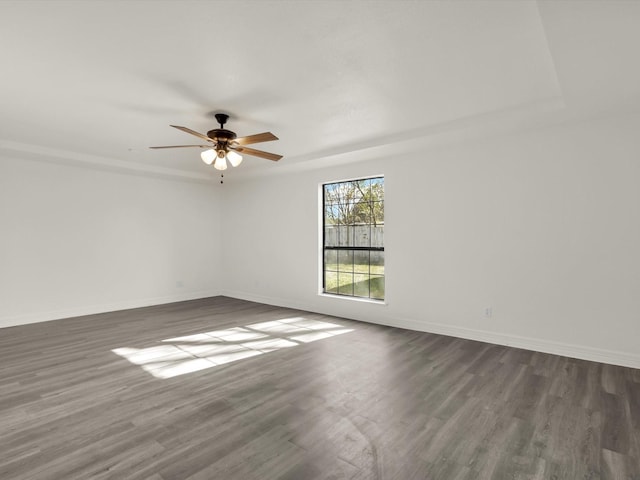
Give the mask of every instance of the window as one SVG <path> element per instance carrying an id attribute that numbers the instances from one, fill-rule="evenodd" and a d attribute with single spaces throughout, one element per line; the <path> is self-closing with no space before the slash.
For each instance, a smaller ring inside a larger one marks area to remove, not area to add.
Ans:
<path id="1" fill-rule="evenodd" d="M 384 270 L 384 177 L 371 178 L 323 184 L 323 293 L 383 300 L 385 291 Z"/>

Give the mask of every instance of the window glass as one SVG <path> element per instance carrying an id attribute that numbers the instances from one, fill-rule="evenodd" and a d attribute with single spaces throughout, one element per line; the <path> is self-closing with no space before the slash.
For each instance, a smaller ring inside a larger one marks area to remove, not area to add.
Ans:
<path id="1" fill-rule="evenodd" d="M 371 178 L 330 183 L 323 185 L 323 292 L 328 293 L 384 300 L 384 177 Z"/>

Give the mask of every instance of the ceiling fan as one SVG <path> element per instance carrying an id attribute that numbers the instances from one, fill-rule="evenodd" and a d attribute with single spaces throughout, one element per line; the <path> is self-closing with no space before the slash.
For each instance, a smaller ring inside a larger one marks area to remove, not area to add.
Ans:
<path id="1" fill-rule="evenodd" d="M 221 127 L 209 131 L 204 135 L 186 127 L 173 125 L 171 127 L 181 130 L 208 142 L 207 144 L 191 145 L 157 146 L 148 148 L 154 149 L 198 147 L 206 149 L 201 154 L 202 160 L 208 165 L 213 164 L 214 168 L 221 170 L 227 170 L 227 159 L 233 167 L 237 167 L 243 160 L 241 153 L 274 161 L 280 160 L 283 156 L 247 147 L 246 145 L 270 141 L 279 139 L 270 132 L 266 132 L 243 137 L 239 137 L 232 131 L 225 129 L 224 126 L 230 115 L 216 112 L 215 117 Z"/>

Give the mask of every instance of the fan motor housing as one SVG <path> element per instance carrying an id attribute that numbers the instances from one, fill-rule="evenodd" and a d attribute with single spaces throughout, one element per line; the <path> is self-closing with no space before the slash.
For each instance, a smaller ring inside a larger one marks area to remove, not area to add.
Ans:
<path id="1" fill-rule="evenodd" d="M 237 137 L 236 133 L 225 129 L 214 129 L 207 132 L 207 136 L 213 140 L 218 141 L 229 142 L 233 140 Z"/>

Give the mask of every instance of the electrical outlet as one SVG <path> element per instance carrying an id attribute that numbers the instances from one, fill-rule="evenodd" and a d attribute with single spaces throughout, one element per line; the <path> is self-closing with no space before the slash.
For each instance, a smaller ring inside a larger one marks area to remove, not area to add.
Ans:
<path id="1" fill-rule="evenodd" d="M 486 307 L 484 311 L 484 314 L 485 318 L 491 318 L 492 316 L 492 307 Z"/>

